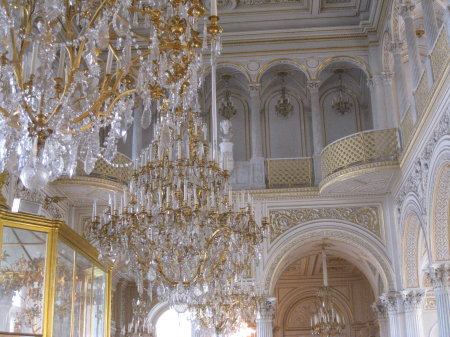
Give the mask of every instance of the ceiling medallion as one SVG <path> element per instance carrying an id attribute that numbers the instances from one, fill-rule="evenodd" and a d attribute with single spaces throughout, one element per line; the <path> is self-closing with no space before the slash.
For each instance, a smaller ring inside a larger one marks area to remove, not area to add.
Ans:
<path id="1" fill-rule="evenodd" d="M 338 75 L 338 86 L 336 95 L 333 97 L 332 102 L 332 108 L 337 112 L 343 115 L 351 110 L 353 106 L 353 104 L 348 96 L 349 95 L 345 93 L 345 89 L 342 83 L 342 75 L 345 71 L 342 69 L 336 69 L 334 73 Z"/>
<path id="2" fill-rule="evenodd" d="M 289 99 L 286 94 L 285 79 L 286 76 L 288 75 L 287 72 L 279 72 L 278 75 L 281 79 L 281 94 L 275 106 L 275 110 L 278 116 L 282 118 L 288 118 L 289 116 L 293 111 L 293 107 Z"/>
<path id="3" fill-rule="evenodd" d="M 224 118 L 229 120 L 237 114 L 237 111 L 231 99 L 231 92 L 229 89 L 229 81 L 231 77 L 231 75 L 226 74 L 222 76 L 222 78 L 225 82 L 225 87 L 224 98 L 221 100 L 220 105 L 218 111 L 220 115 Z"/>

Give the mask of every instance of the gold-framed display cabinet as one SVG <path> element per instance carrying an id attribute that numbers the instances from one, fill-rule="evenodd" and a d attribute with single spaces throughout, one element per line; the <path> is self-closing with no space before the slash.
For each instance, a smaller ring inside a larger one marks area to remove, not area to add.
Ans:
<path id="1" fill-rule="evenodd" d="M 47 219 L 43 217 L 0 210 L 0 337 L 11 336 L 28 337 L 32 336 L 53 337 L 110 337 L 111 274 L 112 264 L 99 262 L 97 251 L 85 240 L 61 221 Z"/>

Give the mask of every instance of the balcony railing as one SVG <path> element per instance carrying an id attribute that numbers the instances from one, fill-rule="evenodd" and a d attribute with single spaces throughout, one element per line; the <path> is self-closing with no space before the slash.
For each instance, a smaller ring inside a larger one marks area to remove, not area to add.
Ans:
<path id="1" fill-rule="evenodd" d="M 103 179 L 110 180 L 116 182 L 127 184 L 130 180 L 131 176 L 131 167 L 115 167 L 110 165 L 102 159 L 98 159 L 93 170 L 88 176 L 82 168 L 82 164 L 80 162 L 77 169 L 77 176 L 86 176 Z M 118 152 L 110 163 L 121 165 L 130 163 L 131 160 L 126 156 Z"/>
<path id="2" fill-rule="evenodd" d="M 399 155 L 399 141 L 397 129 L 388 129 L 386 130 L 366 131 L 351 135 L 336 141 L 330 144 L 324 148 L 321 154 L 321 162 L 322 180 L 334 173 L 349 167 L 375 162 L 396 161 Z"/>
<path id="3" fill-rule="evenodd" d="M 266 172 L 267 188 L 279 188 L 300 187 L 313 186 L 313 165 L 312 158 L 291 158 L 287 159 L 266 159 Z"/>

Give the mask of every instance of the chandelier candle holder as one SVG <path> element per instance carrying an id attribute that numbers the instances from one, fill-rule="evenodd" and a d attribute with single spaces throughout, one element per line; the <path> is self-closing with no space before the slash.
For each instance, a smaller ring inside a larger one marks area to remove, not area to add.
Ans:
<path id="1" fill-rule="evenodd" d="M 222 76 L 222 78 L 225 82 L 225 89 L 224 96 L 220 103 L 219 110 L 219 114 L 224 118 L 229 120 L 236 115 L 237 111 L 231 99 L 231 92 L 229 89 L 229 81 L 231 77 L 231 75 L 226 74 Z"/>
<path id="2" fill-rule="evenodd" d="M 109 25 L 119 8 L 120 1 L 81 0 L 75 1 L 31 0 L 27 1 L 4 1 L 0 3 L 0 30 L 3 37 L 0 44 L 0 171 L 6 170 L 19 175 L 24 186 L 31 189 L 37 189 L 64 174 L 71 176 L 75 170 L 78 158 L 82 160 L 87 173 L 91 172 L 100 153 L 99 135 L 100 129 L 111 128 L 105 142 L 111 160 L 115 152 L 117 139 L 124 134 L 132 119 L 130 112 L 134 104 L 134 90 L 132 90 L 131 64 L 117 54 L 110 40 Z M 130 53 L 131 45 L 124 49 Z M 107 54 L 108 58 L 105 63 L 103 56 Z"/>
<path id="3" fill-rule="evenodd" d="M 324 247 L 322 249 L 323 273 L 323 287 L 319 288 L 318 295 L 317 312 L 311 317 L 311 324 L 312 334 L 324 337 L 331 337 L 340 335 L 345 327 L 345 321 L 334 307 L 333 298 L 333 288 L 328 285 L 328 275 L 326 255 Z"/>

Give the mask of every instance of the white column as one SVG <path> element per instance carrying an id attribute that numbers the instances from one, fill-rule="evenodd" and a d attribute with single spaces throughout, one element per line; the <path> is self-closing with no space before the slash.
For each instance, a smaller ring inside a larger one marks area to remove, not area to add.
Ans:
<path id="1" fill-rule="evenodd" d="M 397 127 L 400 125 L 400 115 L 398 110 L 398 106 L 395 103 L 392 82 L 393 76 L 394 74 L 390 72 L 382 72 L 382 76 L 384 91 L 385 104 L 386 110 L 387 126 L 388 128 Z"/>
<path id="2" fill-rule="evenodd" d="M 424 291 L 420 289 L 418 290 L 406 291 L 404 294 L 404 301 L 405 319 L 407 335 L 409 337 L 423 337 L 422 313 L 422 304 L 424 296 Z"/>
<path id="3" fill-rule="evenodd" d="M 415 5 L 409 2 L 408 3 L 402 4 L 400 8 L 400 13 L 404 19 L 406 36 L 409 58 L 409 62 L 411 70 L 412 76 L 413 88 L 415 89 L 419 81 L 421 74 L 422 67 L 420 57 L 418 46 L 417 47 L 416 32 L 413 16 L 413 12 Z"/>
<path id="4" fill-rule="evenodd" d="M 401 52 L 402 48 L 402 42 L 397 40 L 392 42 L 390 46 L 390 51 L 393 55 L 394 59 L 394 69 L 396 81 L 396 86 L 399 97 L 398 100 L 399 101 L 400 117 L 402 118 L 410 104 L 410 98 L 408 98 L 407 93 L 406 83 L 403 71 L 403 65 Z"/>
<path id="5" fill-rule="evenodd" d="M 249 85 L 250 99 L 251 121 L 251 139 L 252 159 L 257 158 L 263 158 L 263 153 L 261 125 L 261 111 L 260 100 L 261 102 L 260 93 L 260 84 L 253 83 Z"/>
<path id="6" fill-rule="evenodd" d="M 447 34 L 448 41 L 450 42 L 450 0 L 446 0 L 445 7 L 446 7 L 444 17 L 444 25 L 446 26 Z"/>
<path id="7" fill-rule="evenodd" d="M 383 79 L 382 75 L 375 75 L 368 79 L 367 84 L 370 90 L 370 97 L 372 109 L 373 123 L 373 128 L 377 130 L 385 129 L 388 127 L 387 118 L 387 114 L 384 102 L 384 96 Z"/>
<path id="8" fill-rule="evenodd" d="M 421 0 L 422 7 L 423 11 L 423 17 L 425 29 L 426 36 L 427 40 L 428 52 L 431 52 L 438 35 L 438 27 L 435 12 L 433 6 L 433 0 Z"/>
<path id="9" fill-rule="evenodd" d="M 321 152 L 324 147 L 324 126 L 320 104 L 319 90 L 320 86 L 320 81 L 308 81 L 307 86 L 309 91 L 310 97 L 311 114 L 312 122 L 313 148 L 313 155 L 314 171 L 315 183 L 318 184 L 321 179 L 320 160 L 320 156 Z"/>
<path id="10" fill-rule="evenodd" d="M 249 86 L 251 118 L 250 117 L 251 135 L 251 145 L 252 153 L 251 160 L 250 185 L 249 187 L 254 189 L 265 188 L 265 171 L 263 151 L 263 142 L 261 122 L 261 107 L 260 84 L 256 83 L 251 83 Z"/>
<path id="11" fill-rule="evenodd" d="M 405 330 L 404 317 L 403 305 L 403 301 L 402 294 L 397 292 L 391 292 L 380 296 L 380 300 L 386 307 L 388 311 L 389 325 L 390 337 L 408 337 Z"/>
<path id="12" fill-rule="evenodd" d="M 425 272 L 431 280 L 433 285 L 434 290 L 436 299 L 436 307 L 438 315 L 439 335 L 441 337 L 446 337 L 450 336 L 450 264 L 440 264 L 442 265 L 433 266 Z"/>
<path id="13" fill-rule="evenodd" d="M 133 125 L 132 132 L 133 130 L 132 141 L 132 159 L 134 160 L 139 157 L 142 147 L 142 127 L 141 123 L 142 119 L 142 110 L 143 108 L 141 103 L 139 99 L 139 105 L 135 108 L 134 113 Z"/>
<path id="14" fill-rule="evenodd" d="M 264 299 L 258 303 L 258 308 L 256 322 L 256 337 L 273 337 L 273 329 L 272 325 L 275 311 L 276 311 L 276 298 L 271 297 Z"/>
<path id="15" fill-rule="evenodd" d="M 389 325 L 388 314 L 388 309 L 386 305 L 380 300 L 378 300 L 378 301 L 372 304 L 372 308 L 377 314 L 377 319 L 379 327 L 379 337 L 390 337 Z"/>

